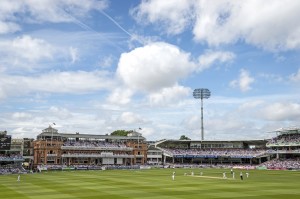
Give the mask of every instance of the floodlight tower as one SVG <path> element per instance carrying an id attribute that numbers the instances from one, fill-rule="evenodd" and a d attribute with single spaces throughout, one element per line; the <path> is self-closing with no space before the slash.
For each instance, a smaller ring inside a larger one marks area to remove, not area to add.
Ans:
<path id="1" fill-rule="evenodd" d="M 204 88 L 199 88 L 201 89 L 195 89 L 193 93 L 193 95 L 195 99 L 201 99 L 201 139 L 203 142 L 204 138 L 204 134 L 203 119 L 203 99 L 208 99 L 210 97 L 211 93 L 208 89 Z"/>

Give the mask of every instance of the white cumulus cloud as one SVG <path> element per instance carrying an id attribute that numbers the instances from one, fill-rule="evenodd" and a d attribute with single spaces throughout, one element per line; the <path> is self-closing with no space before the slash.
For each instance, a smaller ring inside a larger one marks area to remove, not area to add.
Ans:
<path id="1" fill-rule="evenodd" d="M 255 79 L 251 77 L 248 71 L 244 69 L 241 69 L 240 72 L 239 78 L 230 82 L 230 86 L 235 88 L 237 87 L 243 92 L 245 92 L 251 89 L 251 85 L 255 80 Z"/>
<path id="2" fill-rule="evenodd" d="M 194 1 L 195 0 L 170 0 L 166 1 L 156 0 L 150 1 L 142 1 L 142 3 L 131 11 L 132 14 L 138 22 L 143 23 L 158 23 L 168 27 L 164 30 L 169 34 L 176 34 L 181 33 L 184 29 L 188 27 L 192 20 L 194 16 L 192 15 L 193 11 L 191 11 Z"/>
<path id="3" fill-rule="evenodd" d="M 127 88 L 115 88 L 112 92 L 108 97 L 107 101 L 110 103 L 114 104 L 121 105 L 127 104 L 131 102 L 131 98 L 133 94 L 133 91 Z"/>
<path id="4" fill-rule="evenodd" d="M 200 56 L 199 59 L 199 69 L 197 69 L 201 71 L 209 67 L 215 63 L 216 62 L 222 63 L 226 62 L 230 62 L 231 61 L 235 58 L 235 54 L 231 52 L 224 51 L 207 51 L 207 52 Z"/>
<path id="5" fill-rule="evenodd" d="M 290 0 L 263 0 L 243 0 L 239 1 L 223 0 L 216 1 L 206 0 L 172 1 L 148 0 L 144 1 L 134 9 L 134 15 L 138 21 L 142 21 L 146 23 L 157 25 L 164 29 L 167 34 L 180 34 L 192 26 L 195 41 L 200 42 L 204 42 L 214 46 L 242 41 L 255 46 L 270 50 L 283 50 L 296 49 L 300 47 L 300 20 L 299 22 L 300 14 L 299 9 L 300 5 L 300 1 Z"/>
<path id="6" fill-rule="evenodd" d="M 159 43 L 154 43 L 141 47 L 135 49 L 130 52 L 122 54 L 118 64 L 117 74 L 124 82 L 129 88 L 145 91 L 153 91 L 158 90 L 162 88 L 175 86 L 179 79 L 184 78 L 192 71 L 196 68 L 196 64 L 192 61 L 189 53 L 184 52 L 177 47 L 173 45 L 161 42 L 157 42 Z"/>
<path id="7" fill-rule="evenodd" d="M 36 62 L 47 60 L 51 60 L 56 53 L 57 53 L 57 49 L 50 44 L 44 40 L 32 37 L 28 35 L 24 35 L 11 40 L 0 40 L 0 56 L 2 58 L 1 62 L 7 65 L 22 68 L 26 68 L 30 69 L 34 67 Z"/>
<path id="8" fill-rule="evenodd" d="M 160 91 L 149 94 L 148 99 L 151 105 L 154 105 L 165 106 L 171 103 L 180 101 L 181 100 L 190 95 L 191 91 L 191 89 L 189 88 L 177 85 L 173 87 L 165 88 L 161 89 Z"/>
<path id="9" fill-rule="evenodd" d="M 125 112 L 121 114 L 119 119 L 122 123 L 127 124 L 135 124 L 144 122 L 143 117 L 138 114 L 136 114 L 132 112 Z"/>
<path id="10" fill-rule="evenodd" d="M 257 116 L 260 117 L 261 117 L 267 120 L 278 121 L 299 121 L 300 119 L 300 105 L 299 103 L 285 102 L 287 103 L 281 102 L 277 102 L 267 105 L 258 112 Z"/>

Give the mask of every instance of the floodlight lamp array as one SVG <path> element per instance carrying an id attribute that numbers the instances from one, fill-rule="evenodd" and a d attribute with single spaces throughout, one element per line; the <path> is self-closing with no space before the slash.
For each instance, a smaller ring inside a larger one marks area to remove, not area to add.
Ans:
<path id="1" fill-rule="evenodd" d="M 194 98 L 199 99 L 208 99 L 210 97 L 211 93 L 209 89 L 203 88 L 199 88 L 201 89 L 195 89 L 193 93 Z"/>

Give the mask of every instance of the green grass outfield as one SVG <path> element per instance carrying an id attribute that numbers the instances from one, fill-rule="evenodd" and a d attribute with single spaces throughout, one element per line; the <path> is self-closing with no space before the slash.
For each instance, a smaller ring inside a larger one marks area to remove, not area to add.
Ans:
<path id="1" fill-rule="evenodd" d="M 17 183 L 17 175 L 0 175 L 0 199 L 24 199 L 28 198 L 37 199 L 58 199 L 81 198 L 87 199 L 132 198 L 166 199 L 195 198 L 199 199 L 212 198 L 227 198 L 248 199 L 252 198 L 263 199 L 300 199 L 300 171 L 271 171 L 249 170 L 250 175 L 247 179 L 244 171 L 244 179 L 242 182 L 239 177 L 239 170 L 235 170 L 236 175 L 236 179 L 231 179 L 230 170 L 220 169 L 152 169 L 150 170 L 118 170 L 96 171 L 81 171 L 51 172 L 35 174 L 27 174 L 21 175 L 21 181 Z M 225 170 L 227 174 L 228 179 L 222 179 L 222 174 Z M 173 171 L 176 171 L 176 176 L 174 182 L 171 177 Z M 194 176 L 189 175 L 185 176 L 184 173 L 190 174 L 194 170 Z M 200 178 L 200 171 L 204 173 Z"/>

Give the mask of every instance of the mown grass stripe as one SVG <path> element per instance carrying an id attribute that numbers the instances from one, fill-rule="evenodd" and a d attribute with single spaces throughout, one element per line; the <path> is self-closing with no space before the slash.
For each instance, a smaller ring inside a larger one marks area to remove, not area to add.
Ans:
<path id="1" fill-rule="evenodd" d="M 87 199 L 92 198 L 118 198 L 125 199 L 132 198 L 136 199 L 141 198 L 158 199 L 205 198 L 262 198 L 267 199 L 269 198 L 298 199 L 300 194 L 299 183 L 300 172 L 278 171 L 250 171 L 250 177 L 242 182 L 238 177 L 239 170 L 236 171 L 236 179 L 219 179 L 226 170 L 222 169 L 209 169 L 193 170 L 195 175 L 199 175 L 201 170 L 205 176 L 218 177 L 219 178 L 200 178 L 183 175 L 192 171 L 192 169 L 175 169 L 176 173 L 175 182 L 171 177 L 173 169 L 154 169 L 152 170 L 139 170 L 92 171 L 60 172 L 51 172 L 27 175 L 22 175 L 20 183 L 16 182 L 17 175 L 0 176 L 0 187 L 1 191 L 0 196 L 1 199 L 12 198 L 50 199 L 55 198 L 83 198 Z M 229 170 L 226 177 L 230 177 Z"/>

